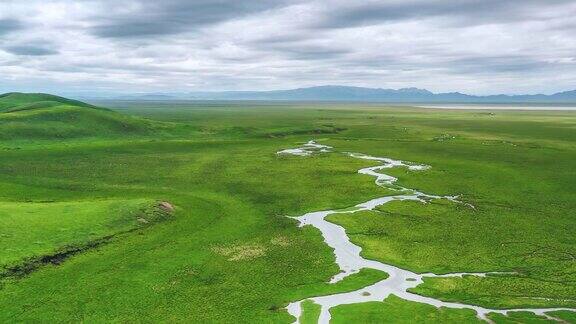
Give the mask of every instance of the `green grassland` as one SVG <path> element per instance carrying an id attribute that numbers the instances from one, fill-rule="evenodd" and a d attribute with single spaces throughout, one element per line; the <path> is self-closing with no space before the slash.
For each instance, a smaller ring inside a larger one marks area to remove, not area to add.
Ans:
<path id="1" fill-rule="evenodd" d="M 535 324 L 542 323 L 558 323 L 558 321 L 549 319 L 543 316 L 537 316 L 532 313 L 528 312 L 512 312 L 506 316 L 499 314 L 490 314 L 488 318 L 495 323 L 500 324 L 525 323 Z"/>
<path id="2" fill-rule="evenodd" d="M 319 305 L 315 303 L 311 300 L 306 300 L 302 302 L 302 314 L 299 319 L 302 324 L 316 324 L 320 315 L 321 309 L 320 305 Z"/>
<path id="3" fill-rule="evenodd" d="M 370 105 L 215 103 L 143 103 L 121 102 L 96 103 L 111 110 L 70 102 L 59 104 L 35 104 L 50 98 L 30 98 L 3 105 L 0 97 L 0 207 L 0 224 L 9 224 L 11 233 L 26 233 L 31 239 L 0 232 L 1 264 L 13 264 L 76 244 L 83 244 L 117 233 L 122 235 L 78 252 L 63 262 L 41 266 L 18 278 L 3 278 L 0 290 L 0 322 L 151 322 L 290 322 L 294 319 L 283 309 L 289 302 L 319 295 L 357 289 L 386 277 L 378 271 L 363 271 L 334 286 L 326 283 L 338 271 L 333 254 L 313 227 L 300 228 L 287 215 L 300 215 L 308 211 L 343 208 L 392 192 L 375 186 L 371 177 L 357 175 L 356 170 L 373 164 L 369 161 L 353 159 L 337 152 L 306 157 L 279 156 L 274 153 L 314 138 L 337 149 L 430 164 L 432 168 L 424 172 L 393 171 L 403 185 L 436 194 L 460 194 L 477 209 L 437 202 L 426 205 L 408 203 L 387 205 L 376 212 L 332 216 L 333 221 L 343 224 L 366 255 L 419 272 L 486 271 L 516 271 L 516 275 L 481 278 L 438 278 L 428 280 L 415 292 L 439 298 L 500 307 L 523 305 L 553 306 L 573 304 L 576 293 L 574 220 L 576 181 L 576 114 L 570 112 L 444 111 Z M 391 297 L 384 302 L 342 306 L 333 309 L 334 321 L 407 321 L 411 318 L 459 323 L 477 321 L 469 311 L 437 309 Z M 136 214 L 159 201 L 168 201 L 178 207 L 168 220 L 140 227 Z M 316 316 L 314 305 L 308 305 L 304 313 Z M 14 106 L 31 105 L 36 108 L 12 111 Z M 558 314 L 570 322 L 573 313 Z"/>
<path id="4" fill-rule="evenodd" d="M 0 226 L 2 230 L 0 245 L 0 254 L 1 260 L 0 267 L 9 268 L 41 256 L 51 255 L 69 249 L 78 248 L 88 243 L 161 220 L 165 216 L 154 208 L 155 202 L 141 199 L 126 200 L 76 201 L 53 203 L 49 202 L 39 203 L 4 202 L 0 204 Z"/>
<path id="5" fill-rule="evenodd" d="M 391 295 L 382 302 L 373 302 L 345 305 L 338 306 L 331 310 L 332 318 L 332 323 L 424 323 L 485 323 L 477 318 L 473 310 L 459 309 L 461 310 L 442 308 L 438 309 L 433 306 L 406 301 L 393 295 Z"/>

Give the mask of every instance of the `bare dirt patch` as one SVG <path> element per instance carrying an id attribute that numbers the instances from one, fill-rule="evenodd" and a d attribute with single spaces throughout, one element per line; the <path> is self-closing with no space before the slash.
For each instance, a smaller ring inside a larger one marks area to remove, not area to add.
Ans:
<path id="1" fill-rule="evenodd" d="M 263 245 L 257 244 L 246 244 L 244 245 L 220 246 L 214 247 L 211 249 L 215 252 L 221 255 L 228 257 L 228 261 L 234 261 L 249 260 L 257 258 L 266 255 L 266 249 Z"/>
<path id="2" fill-rule="evenodd" d="M 272 245 L 284 247 L 291 245 L 290 239 L 284 236 L 278 236 L 273 238 L 272 238 L 270 242 Z"/>
<path id="3" fill-rule="evenodd" d="M 174 206 L 170 203 L 166 201 L 163 201 L 159 203 L 158 206 L 159 207 L 165 211 L 167 212 L 171 212 L 174 211 Z"/>

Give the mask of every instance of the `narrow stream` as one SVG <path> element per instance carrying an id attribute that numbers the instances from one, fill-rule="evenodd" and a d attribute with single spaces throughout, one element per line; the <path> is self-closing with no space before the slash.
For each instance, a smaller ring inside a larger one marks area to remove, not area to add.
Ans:
<path id="1" fill-rule="evenodd" d="M 457 196 L 436 196 L 396 185 L 397 178 L 386 174 L 378 172 L 389 168 L 404 167 L 415 171 L 428 169 L 429 166 L 410 163 L 394 159 L 377 157 L 356 153 L 347 153 L 350 157 L 376 161 L 381 165 L 360 169 L 357 173 L 373 176 L 377 185 L 398 191 L 398 195 L 387 196 L 373 199 L 342 210 L 331 210 L 310 212 L 296 218 L 302 226 L 310 225 L 320 230 L 327 245 L 334 249 L 336 262 L 342 271 L 329 281 L 335 283 L 350 275 L 358 272 L 364 268 L 376 269 L 388 273 L 389 277 L 372 285 L 351 292 L 306 298 L 321 306 L 321 313 L 317 323 L 328 324 L 331 318 L 330 308 L 340 305 L 376 301 L 382 301 L 392 294 L 406 300 L 422 303 L 438 307 L 445 307 L 459 309 L 465 308 L 475 310 L 479 318 L 490 322 L 486 315 L 490 313 L 506 314 L 511 311 L 529 311 L 547 318 L 558 320 L 544 313 L 549 311 L 562 310 L 573 310 L 568 308 L 514 309 L 489 309 L 477 306 L 443 301 L 411 293 L 407 290 L 421 284 L 424 277 L 459 277 L 466 275 L 484 276 L 488 273 L 455 273 L 443 275 L 438 275 L 431 273 L 419 274 L 374 260 L 369 260 L 362 257 L 360 247 L 350 242 L 344 228 L 325 220 L 328 215 L 372 210 L 389 202 L 410 200 L 425 203 L 433 199 L 445 199 L 460 203 Z M 310 141 L 301 147 L 279 151 L 277 154 L 289 154 L 301 156 L 307 156 L 318 153 L 330 152 L 332 147 Z M 295 323 L 299 323 L 299 319 L 302 313 L 301 300 L 288 304 L 287 311 L 297 319 Z M 471 204 L 467 206 L 474 208 Z"/>

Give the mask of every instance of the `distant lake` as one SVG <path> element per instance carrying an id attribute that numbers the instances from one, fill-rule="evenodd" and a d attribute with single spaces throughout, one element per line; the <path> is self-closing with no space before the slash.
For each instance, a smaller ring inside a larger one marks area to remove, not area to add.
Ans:
<path id="1" fill-rule="evenodd" d="M 533 110 L 556 111 L 576 111 L 576 104 L 535 104 L 531 103 L 525 104 L 516 103 L 510 104 L 511 103 L 503 104 L 492 104 L 488 103 L 476 104 L 453 104 L 448 103 L 444 104 L 414 104 L 415 107 L 425 108 L 442 109 L 455 109 L 470 110 L 474 109 L 483 110 Z"/>
<path id="2" fill-rule="evenodd" d="M 576 111 L 576 103 L 429 103 L 407 102 L 374 102 L 344 101 L 299 101 L 277 100 L 165 100 L 141 100 L 133 99 L 129 100 L 115 99 L 96 99 L 87 101 L 93 104 L 113 108 L 139 107 L 140 108 L 160 108 L 168 106 L 171 108 L 216 108 L 239 107 L 243 106 L 268 108 L 273 106 L 286 107 L 317 107 L 321 106 L 332 107 L 352 107 L 356 106 L 361 107 L 410 107 L 438 109 L 481 110 L 519 110 L 542 111 Z"/>

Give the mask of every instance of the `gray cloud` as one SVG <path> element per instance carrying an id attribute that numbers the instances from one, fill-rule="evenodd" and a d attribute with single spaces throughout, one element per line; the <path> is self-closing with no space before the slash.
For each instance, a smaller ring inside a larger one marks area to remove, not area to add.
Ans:
<path id="1" fill-rule="evenodd" d="M 20 45 L 16 46 L 11 46 L 3 49 L 8 52 L 16 55 L 31 56 L 39 56 L 54 55 L 59 53 L 54 49 L 32 45 Z"/>
<path id="2" fill-rule="evenodd" d="M 275 8 L 281 5 L 285 1 L 239 1 L 217 0 L 205 0 L 187 1 L 177 0 L 151 1 L 139 0 L 134 10 L 126 13 L 101 15 L 97 18 L 100 22 L 93 28 L 93 33 L 99 37 L 112 38 L 134 38 L 175 34 L 194 30 L 200 27 L 225 21 L 231 19 L 236 19 L 245 15 L 252 14 Z"/>
<path id="3" fill-rule="evenodd" d="M 7 18 L 8 19 L 0 19 L 0 35 L 7 34 L 11 32 L 23 29 L 23 25 L 19 20 Z"/>
<path id="4" fill-rule="evenodd" d="M 319 47 L 302 47 L 298 48 L 285 48 L 282 52 L 289 58 L 299 60 L 328 60 L 340 57 L 352 52 L 350 50 L 344 49 L 325 48 Z"/>
<path id="5" fill-rule="evenodd" d="M 529 56 L 517 55 L 519 56 L 482 56 L 457 59 L 450 61 L 448 66 L 454 71 L 460 73 L 465 73 L 470 75 L 479 74 L 518 73 L 527 74 L 542 71 L 549 68 L 550 63 L 544 62 Z"/>
<path id="6" fill-rule="evenodd" d="M 263 42 L 268 45 L 264 49 L 268 51 L 273 52 L 288 59 L 299 60 L 327 60 L 344 57 L 346 54 L 353 53 L 353 49 L 348 48 L 338 44 L 336 45 L 323 43 L 317 40 L 312 41 L 308 40 L 304 41 L 300 40 L 290 40 L 287 38 L 277 42 L 266 40 Z M 261 44 L 260 40 L 258 43 Z"/>
<path id="7" fill-rule="evenodd" d="M 329 15 L 318 21 L 317 27 L 334 28 L 353 27 L 358 26 L 417 19 L 444 18 L 446 23 L 455 23 L 465 25 L 470 25 L 490 23 L 508 23 L 513 21 L 539 19 L 546 18 L 543 11 L 552 7 L 573 4 L 573 0 L 549 0 L 545 2 L 538 0 L 524 0 L 521 4 L 516 0 L 469 0 L 449 1 L 427 0 L 414 0 L 394 1 L 372 1 L 360 2 L 354 5 L 337 8 Z M 568 12 L 563 13 L 569 16 L 575 14 Z"/>

